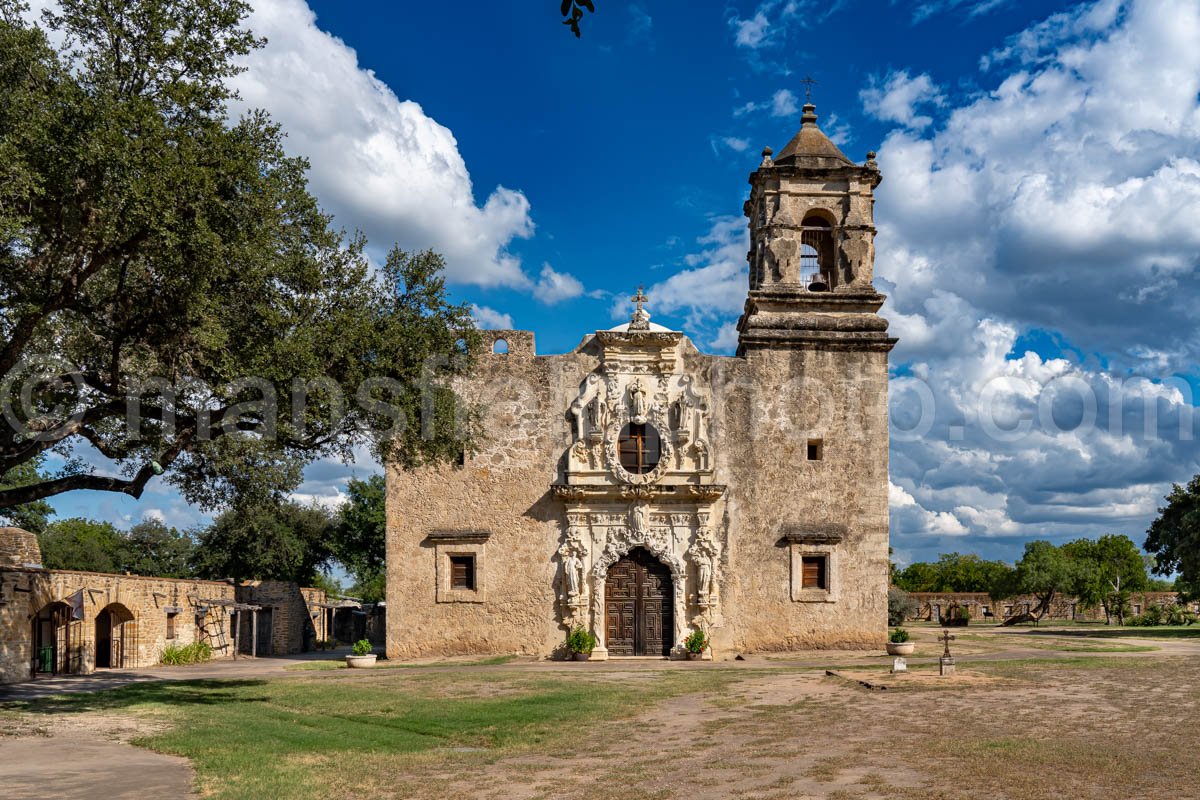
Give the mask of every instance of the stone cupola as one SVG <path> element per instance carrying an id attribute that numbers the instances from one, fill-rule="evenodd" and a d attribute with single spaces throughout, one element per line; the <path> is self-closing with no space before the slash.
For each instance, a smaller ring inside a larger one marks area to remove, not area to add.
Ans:
<path id="1" fill-rule="evenodd" d="M 862 166 L 854 164 L 818 126 L 815 106 L 810 102 L 803 106 L 800 128 L 775 159 L 771 148 L 764 148 L 760 165 L 750 176 L 751 195 L 743 206 L 750 227 L 749 290 L 744 312 L 738 324 L 740 356 L 759 348 L 795 347 L 823 350 L 890 350 L 896 341 L 887 336 L 887 321 L 876 314 L 886 299 L 873 288 L 874 235 L 873 192 L 882 179 L 872 151 Z"/>

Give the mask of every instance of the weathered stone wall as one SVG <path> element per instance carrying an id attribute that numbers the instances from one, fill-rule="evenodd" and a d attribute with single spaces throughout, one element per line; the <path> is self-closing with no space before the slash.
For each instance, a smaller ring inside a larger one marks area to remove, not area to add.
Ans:
<path id="1" fill-rule="evenodd" d="M 16 527 L 0 527 L 0 567 L 39 567 L 43 564 L 40 548 L 36 534 Z"/>
<path id="2" fill-rule="evenodd" d="M 886 354 L 881 352 L 759 351 L 743 359 L 703 355 L 684 341 L 685 372 L 712 393 L 712 449 L 716 483 L 728 485 L 727 496 L 713 507 L 729 543 L 721 570 L 722 622 L 711 630 L 716 658 L 740 652 L 818 647 L 878 647 L 886 637 L 887 503 Z M 533 355 L 531 333 L 486 332 L 511 343 L 509 355 L 482 354 L 475 376 L 458 387 L 466 400 L 480 405 L 486 439 L 463 466 L 388 472 L 388 657 L 403 658 L 437 654 L 516 652 L 550 656 L 562 643 L 566 632 L 556 593 L 556 552 L 567 524 L 562 502 L 550 495 L 550 485 L 562 482 L 567 452 L 573 442 L 569 408 L 584 380 L 599 364 L 595 342 L 587 339 L 575 353 L 541 357 Z M 481 585 L 471 599 L 439 598 L 434 531 L 487 531 L 487 540 L 468 549 L 477 555 Z M 830 598 L 795 600 L 793 562 L 800 550 L 783 537 L 793 531 L 838 533 L 842 540 L 826 548 L 834 565 Z M 822 460 L 807 460 L 808 442 L 821 439 Z"/>
<path id="3" fill-rule="evenodd" d="M 97 618 L 104 609 L 111 606 L 129 611 L 136 625 L 128 629 L 124 667 L 129 668 L 152 666 L 157 663 L 162 649 L 169 643 L 185 645 L 204 637 L 213 645 L 217 656 L 229 655 L 228 620 L 222 608 L 213 606 L 205 619 L 209 636 L 205 637 L 197 623 L 197 612 L 207 599 L 234 600 L 234 586 L 223 582 L 172 579 L 84 572 L 0 568 L 0 682 L 14 682 L 29 679 L 34 648 L 34 618 L 40 610 L 54 602 L 70 602 L 72 595 L 82 591 L 83 618 L 70 623 L 70 644 L 67 659 L 72 672 L 90 672 L 95 669 Z M 181 609 L 175 614 L 174 639 L 168 640 L 168 611 L 171 607 Z M 226 646 L 222 647 L 218 630 L 223 631 Z"/>
<path id="4" fill-rule="evenodd" d="M 486 346 L 473 379 L 457 387 L 466 402 L 476 404 L 483 414 L 484 437 L 462 467 L 449 466 L 406 472 L 389 466 L 387 488 L 387 657 L 408 658 L 434 654 L 506 653 L 547 654 L 565 638 L 556 616 L 553 559 L 565 520 L 562 507 L 550 494 L 550 486 L 560 479 L 564 455 L 571 442 L 566 410 L 579 390 L 579 381 L 599 363 L 594 350 L 549 357 L 535 357 L 531 332 L 492 331 L 484 345 L 501 338 L 509 343 L 509 354 L 495 354 Z M 444 530 L 485 530 L 491 535 L 478 549 L 483 602 L 438 602 L 436 549 L 428 534 Z"/>
<path id="5" fill-rule="evenodd" d="M 1033 595 L 1022 595 L 1001 600 L 992 600 L 987 593 L 953 593 L 920 592 L 909 594 L 916 601 L 918 610 L 910 619 L 936 621 L 954 604 L 967 610 L 972 620 L 984 621 L 993 620 L 997 621 L 1038 608 L 1039 601 Z M 1105 619 L 1102 607 L 1086 608 L 1073 596 L 1060 594 L 1054 598 L 1044 619 L 1053 620 L 1101 621 Z M 1152 605 L 1169 606 L 1176 603 L 1178 595 L 1174 592 L 1138 592 L 1131 595 L 1130 601 L 1133 614 L 1141 614 Z M 1200 612 L 1200 603 L 1190 603 L 1190 607 Z"/>
<path id="6" fill-rule="evenodd" d="M 820 648 L 871 648 L 885 640 L 888 560 L 886 353 L 795 350 L 753 352 L 745 359 L 713 360 L 725 368 L 730 379 L 713 381 L 720 425 L 714 427 L 717 482 L 729 485 L 726 508 L 729 542 L 726 630 L 714 633 L 715 646 L 728 652 Z M 793 601 L 791 559 L 799 553 L 783 539 L 789 531 L 841 533 L 842 541 L 828 548 L 833 559 L 832 600 Z M 822 458 L 807 460 L 807 444 L 819 439 Z"/>
<path id="7" fill-rule="evenodd" d="M 269 654 L 280 655 L 301 653 L 314 639 L 326 637 L 317 634 L 324 631 L 324 615 L 315 604 L 326 601 L 325 593 L 322 589 L 300 587 L 297 583 L 279 581 L 250 581 L 237 586 L 237 598 L 239 602 L 262 606 L 271 612 L 271 640 Z"/>

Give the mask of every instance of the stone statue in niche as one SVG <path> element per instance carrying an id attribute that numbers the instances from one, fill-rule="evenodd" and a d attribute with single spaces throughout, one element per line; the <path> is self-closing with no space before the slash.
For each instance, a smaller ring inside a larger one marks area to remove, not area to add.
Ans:
<path id="1" fill-rule="evenodd" d="M 564 590 L 569 601 L 578 598 L 582 591 L 583 573 L 584 566 L 582 560 L 574 549 L 564 546 L 562 550 L 562 562 L 564 574 Z"/>
<path id="2" fill-rule="evenodd" d="M 630 516 L 630 525 L 632 532 L 637 540 L 646 540 L 650 532 L 650 513 L 648 505 L 643 503 L 633 506 Z"/>
<path id="3" fill-rule="evenodd" d="M 637 424 L 645 424 L 650 408 L 649 397 L 640 378 L 637 378 L 632 384 L 630 388 L 630 409 L 632 421 Z"/>
<path id="4" fill-rule="evenodd" d="M 575 431 L 577 439 L 589 437 L 596 438 L 600 436 L 607 422 L 607 408 L 604 401 L 604 382 L 599 375 L 593 374 L 588 376 L 583 389 L 571 406 L 571 412 L 575 420 Z"/>
<path id="5" fill-rule="evenodd" d="M 697 567 L 697 582 L 696 591 L 698 604 L 703 605 L 708 604 L 713 594 L 714 587 L 713 583 L 715 563 L 719 555 L 717 546 L 706 536 L 699 536 L 689 551 Z"/>

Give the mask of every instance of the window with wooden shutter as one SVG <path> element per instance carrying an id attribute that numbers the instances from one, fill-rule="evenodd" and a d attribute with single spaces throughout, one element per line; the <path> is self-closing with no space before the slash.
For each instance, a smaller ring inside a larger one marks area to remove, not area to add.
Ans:
<path id="1" fill-rule="evenodd" d="M 475 576 L 475 560 L 473 555 L 450 555 L 450 588 L 457 590 L 474 590 L 476 585 Z"/>
<path id="2" fill-rule="evenodd" d="M 828 590 L 828 580 L 827 557 L 822 555 L 815 556 L 803 556 L 802 561 L 802 588 Z"/>
<path id="3" fill-rule="evenodd" d="M 621 465 L 629 473 L 637 475 L 649 473 L 658 465 L 661 455 L 661 443 L 657 429 L 653 425 L 630 423 L 621 431 L 618 442 L 619 457 Z"/>
<path id="4" fill-rule="evenodd" d="M 166 616 L 166 639 L 171 640 L 176 638 L 176 623 L 177 613 L 168 613 Z"/>

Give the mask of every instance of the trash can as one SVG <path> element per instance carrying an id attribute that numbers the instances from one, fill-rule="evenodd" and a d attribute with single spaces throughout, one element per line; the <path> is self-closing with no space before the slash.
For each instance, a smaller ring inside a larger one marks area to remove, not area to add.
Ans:
<path id="1" fill-rule="evenodd" d="M 38 658 L 38 671 L 41 672 L 49 673 L 54 671 L 54 646 L 45 646 L 39 649 Z"/>

